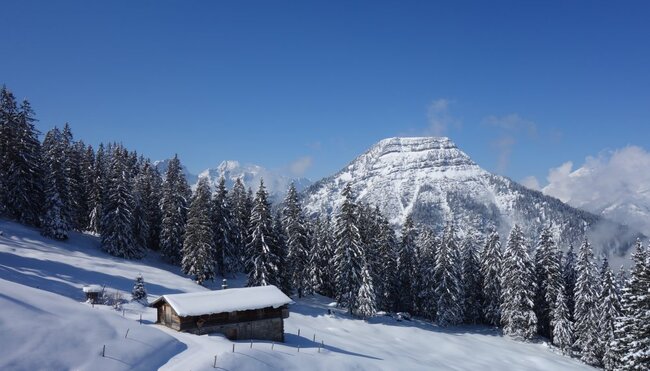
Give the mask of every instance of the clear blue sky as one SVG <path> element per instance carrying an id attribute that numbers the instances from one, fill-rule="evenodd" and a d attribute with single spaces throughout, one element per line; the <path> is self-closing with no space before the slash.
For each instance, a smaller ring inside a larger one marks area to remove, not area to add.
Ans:
<path id="1" fill-rule="evenodd" d="M 644 1 L 544 1 L 368 1 L 4 1 L 0 6 L 2 41 L 0 49 L 0 83 L 6 83 L 18 97 L 27 97 L 35 107 L 41 132 L 70 121 L 75 136 L 95 145 L 101 141 L 120 141 L 155 160 L 177 154 L 194 173 L 228 159 L 256 163 L 269 168 L 286 168 L 302 158 L 306 176 L 316 179 L 336 171 L 375 142 L 388 136 L 446 134 L 483 167 L 519 180 L 531 174 L 543 180 L 549 168 L 570 160 L 580 164 L 585 156 L 631 144 L 644 145 L 650 138 L 650 2 Z"/>

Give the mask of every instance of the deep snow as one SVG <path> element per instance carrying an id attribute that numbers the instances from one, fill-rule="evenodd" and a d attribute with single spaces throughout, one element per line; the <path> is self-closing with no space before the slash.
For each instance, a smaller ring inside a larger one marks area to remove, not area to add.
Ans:
<path id="1" fill-rule="evenodd" d="M 285 322 L 285 344 L 274 344 L 267 342 L 232 342 L 219 335 L 194 335 L 181 333 L 155 324 L 156 311 L 133 302 L 125 305 L 123 313 L 108 306 L 84 304 L 82 286 L 93 284 L 105 285 L 109 293 L 119 290 L 128 298 L 137 274 L 143 273 L 150 302 L 160 295 L 207 290 L 181 275 L 177 268 L 164 264 L 154 253 L 141 261 L 127 261 L 109 256 L 100 251 L 97 237 L 72 233 L 69 242 L 56 242 L 42 238 L 37 231 L 0 219 L 0 229 L 5 233 L 0 239 L 0 306 L 3 310 L 0 323 L 0 370 L 65 370 L 124 370 L 129 369 L 204 370 L 213 369 L 215 355 L 220 370 L 409 370 L 432 369 L 460 370 L 473 369 L 492 370 L 515 369 L 538 370 L 568 370 L 591 369 L 576 360 L 557 354 L 545 343 L 521 343 L 502 336 L 498 330 L 482 326 L 464 326 L 443 328 L 421 321 L 398 321 L 390 317 L 376 317 L 367 322 L 353 318 L 330 305 L 330 299 L 318 295 L 300 299 L 290 306 L 291 315 Z M 244 278 L 228 280 L 231 287 L 242 287 Z M 102 345 L 107 345 L 105 358 L 101 356 Z"/>

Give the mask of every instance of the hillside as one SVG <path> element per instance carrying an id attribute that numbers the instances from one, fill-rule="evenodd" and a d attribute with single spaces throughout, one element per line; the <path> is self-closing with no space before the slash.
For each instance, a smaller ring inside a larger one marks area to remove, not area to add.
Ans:
<path id="1" fill-rule="evenodd" d="M 218 355 L 218 366 L 227 370 L 315 370 L 476 369 L 576 370 L 590 368 L 574 360 L 557 354 L 545 343 L 521 343 L 501 336 L 498 330 L 481 326 L 462 326 L 443 329 L 434 325 L 416 320 L 399 322 L 391 317 L 376 317 L 367 322 L 352 318 L 330 305 L 330 299 L 319 296 L 298 300 L 290 308 L 291 314 L 285 323 L 286 343 L 273 345 L 262 342 L 235 342 L 236 350 L 232 352 L 233 343 L 221 336 L 198 336 L 180 333 L 155 325 L 155 311 L 134 303 L 126 304 L 124 314 L 109 307 L 82 303 L 81 287 L 85 284 L 103 284 L 111 292 L 119 289 L 127 298 L 133 284 L 133 278 L 139 273 L 144 274 L 150 302 L 160 294 L 206 290 L 178 273 L 177 269 L 160 262 L 155 253 L 140 261 L 127 261 L 109 256 L 100 251 L 95 237 L 73 233 L 69 242 L 55 242 L 43 239 L 35 230 L 2 220 L 0 224 L 0 300 L 3 310 L 0 324 L 3 334 L 0 344 L 0 370 L 67 369 L 138 370 L 169 369 L 212 370 L 214 356 Z M 229 283 L 234 287 L 241 286 L 243 280 L 234 279 Z M 103 344 L 107 346 L 106 357 L 100 357 Z M 321 340 L 325 346 L 319 353 L 318 345 Z M 137 323 L 141 314 L 144 325 Z"/>

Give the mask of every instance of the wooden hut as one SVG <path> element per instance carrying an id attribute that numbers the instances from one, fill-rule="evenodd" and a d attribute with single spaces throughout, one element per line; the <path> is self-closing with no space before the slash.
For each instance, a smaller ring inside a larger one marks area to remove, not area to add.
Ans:
<path id="1" fill-rule="evenodd" d="M 84 292 L 86 301 L 93 304 L 98 304 L 100 300 L 101 293 L 102 293 L 104 289 L 102 286 L 96 285 L 87 285 L 83 286 L 82 291 Z"/>
<path id="2" fill-rule="evenodd" d="M 157 323 L 161 324 L 179 331 L 197 334 L 216 333 L 222 333 L 230 340 L 256 339 L 278 341 L 284 341 L 284 332 L 283 319 L 289 316 L 288 304 L 293 301 L 275 286 L 261 286 L 256 287 L 229 289 L 180 294 L 163 295 L 149 305 L 157 309 Z"/>

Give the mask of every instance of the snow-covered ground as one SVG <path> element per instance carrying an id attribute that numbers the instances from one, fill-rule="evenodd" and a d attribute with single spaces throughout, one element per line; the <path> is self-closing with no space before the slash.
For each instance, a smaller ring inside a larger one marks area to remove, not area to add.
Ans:
<path id="1" fill-rule="evenodd" d="M 42 238 L 37 231 L 0 219 L 0 309 L 0 370 L 125 370 L 129 369 L 204 370 L 213 369 L 215 357 L 217 368 L 223 370 L 408 370 L 431 369 L 460 370 L 476 369 L 489 370 L 517 369 L 536 370 L 577 370 L 590 368 L 573 359 L 555 353 L 552 348 L 542 343 L 521 343 L 502 336 L 498 330 L 481 326 L 465 326 L 443 328 L 421 321 L 397 321 L 390 317 L 376 317 L 367 322 L 348 317 L 344 312 L 330 306 L 330 299 L 319 296 L 297 299 L 285 324 L 285 343 L 230 341 L 219 335 L 195 335 L 180 333 L 154 324 L 156 315 L 154 310 L 135 303 L 126 304 L 121 312 L 110 307 L 83 303 L 82 285 L 93 284 L 105 285 L 109 293 L 120 289 L 127 298 L 137 273 L 143 274 L 151 303 L 158 295 L 206 290 L 181 275 L 177 268 L 164 264 L 154 253 L 141 261 L 128 261 L 108 256 L 100 250 L 97 237 L 72 233 L 68 242 L 56 242 Z M 229 281 L 231 287 L 242 286 L 243 279 Z M 101 355 L 104 344 L 106 348 L 105 358 Z"/>

